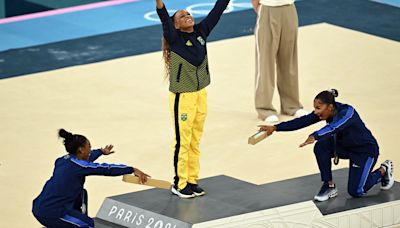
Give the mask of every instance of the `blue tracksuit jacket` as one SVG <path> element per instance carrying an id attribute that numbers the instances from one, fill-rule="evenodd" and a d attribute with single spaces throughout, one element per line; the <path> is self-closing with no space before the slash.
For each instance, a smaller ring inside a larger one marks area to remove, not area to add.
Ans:
<path id="1" fill-rule="evenodd" d="M 322 140 L 330 138 L 336 134 L 336 145 L 349 152 L 362 153 L 367 153 L 374 157 L 376 157 L 379 153 L 379 148 L 376 140 L 370 131 L 365 125 L 356 111 L 352 106 L 336 102 L 336 112 L 332 119 L 327 120 L 327 125 L 321 129 L 311 134 L 317 140 Z M 300 129 L 321 121 L 317 115 L 312 112 L 312 113 L 296 119 L 278 124 L 276 125 L 277 131 L 290 131 Z"/>
<path id="2" fill-rule="evenodd" d="M 33 207 L 32 211 L 35 216 L 50 218 L 61 218 L 67 210 L 73 208 L 73 204 L 77 197 L 83 192 L 83 188 L 85 181 L 85 177 L 91 175 L 115 176 L 133 173 L 134 169 L 131 167 L 124 165 L 119 165 L 103 163 L 101 164 L 93 162 L 102 154 L 100 149 L 92 151 L 89 157 L 89 161 L 79 160 L 73 155 L 66 155 L 57 159 L 55 162 L 55 166 L 53 175 L 46 183 L 41 193 L 33 202 Z"/>

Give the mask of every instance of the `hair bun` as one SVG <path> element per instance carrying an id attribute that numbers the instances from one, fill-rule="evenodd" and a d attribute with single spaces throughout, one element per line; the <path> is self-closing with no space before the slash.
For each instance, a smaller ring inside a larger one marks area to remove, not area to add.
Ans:
<path id="1" fill-rule="evenodd" d="M 65 139 L 66 140 L 71 140 L 73 136 L 73 134 L 63 129 L 60 129 L 59 131 L 59 135 L 60 137 Z"/>
<path id="2" fill-rule="evenodd" d="M 328 90 L 334 97 L 338 97 L 339 93 L 338 95 L 338 90 L 336 89 L 332 88 Z"/>

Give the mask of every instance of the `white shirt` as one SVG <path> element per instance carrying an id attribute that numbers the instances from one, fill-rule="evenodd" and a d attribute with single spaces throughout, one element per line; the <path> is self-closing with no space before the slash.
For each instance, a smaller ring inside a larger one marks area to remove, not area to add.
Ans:
<path id="1" fill-rule="evenodd" d="M 286 5 L 293 4 L 295 0 L 260 0 L 260 4 L 268 6 L 281 6 Z"/>

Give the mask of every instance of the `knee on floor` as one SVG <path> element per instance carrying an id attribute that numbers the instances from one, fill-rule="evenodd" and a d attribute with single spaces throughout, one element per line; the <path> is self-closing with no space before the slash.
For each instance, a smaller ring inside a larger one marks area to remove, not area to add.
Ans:
<path id="1" fill-rule="evenodd" d="M 350 188 L 349 186 L 348 190 L 348 194 L 355 198 L 358 198 L 363 196 L 364 195 L 364 191 L 357 188 Z"/>

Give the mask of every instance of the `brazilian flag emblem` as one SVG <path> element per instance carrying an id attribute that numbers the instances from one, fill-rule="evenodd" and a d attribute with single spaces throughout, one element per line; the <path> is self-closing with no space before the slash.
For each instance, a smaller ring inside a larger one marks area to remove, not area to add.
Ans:
<path id="1" fill-rule="evenodd" d="M 182 113 L 181 115 L 181 119 L 182 121 L 186 121 L 187 119 L 187 113 Z"/>
<path id="2" fill-rule="evenodd" d="M 197 39 L 200 43 L 203 47 L 205 44 L 205 40 L 200 36 L 198 36 Z"/>

